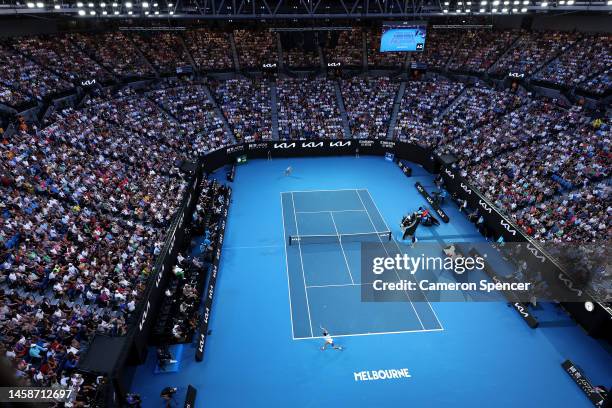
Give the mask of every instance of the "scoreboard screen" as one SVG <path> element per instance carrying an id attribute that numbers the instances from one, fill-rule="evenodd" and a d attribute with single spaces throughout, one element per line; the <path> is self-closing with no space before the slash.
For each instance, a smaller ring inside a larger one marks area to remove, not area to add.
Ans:
<path id="1" fill-rule="evenodd" d="M 419 52 L 424 51 L 425 46 L 427 27 L 425 22 L 385 22 L 382 27 L 382 31 L 380 49 L 381 52 Z"/>

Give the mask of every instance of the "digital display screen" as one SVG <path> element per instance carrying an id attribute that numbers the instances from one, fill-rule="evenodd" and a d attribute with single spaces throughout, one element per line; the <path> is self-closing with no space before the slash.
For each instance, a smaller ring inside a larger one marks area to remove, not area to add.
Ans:
<path id="1" fill-rule="evenodd" d="M 382 27 L 382 31 L 380 49 L 381 52 L 422 52 L 425 48 L 426 35 L 427 29 L 426 23 L 418 22 L 385 22 Z"/>

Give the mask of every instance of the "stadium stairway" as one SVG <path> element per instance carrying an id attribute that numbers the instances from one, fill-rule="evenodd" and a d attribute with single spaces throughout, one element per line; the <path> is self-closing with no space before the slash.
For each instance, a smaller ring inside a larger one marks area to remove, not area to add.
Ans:
<path id="1" fill-rule="evenodd" d="M 160 75 L 158 71 L 155 67 L 148 59 L 140 49 L 135 42 L 133 42 L 130 37 L 129 41 L 132 41 L 132 48 L 135 49 L 141 58 L 150 69 L 151 71 L 155 73 L 155 76 L 158 80 L 160 77 Z"/>
<path id="2" fill-rule="evenodd" d="M 272 131 L 272 137 L 275 141 L 279 139 L 278 117 L 277 94 L 276 81 L 270 81 L 270 99 L 271 109 Z"/>
<path id="3" fill-rule="evenodd" d="M 222 121 L 224 130 L 226 134 L 230 136 L 232 140 L 236 141 L 235 135 L 233 133 L 225 116 L 219 106 L 210 89 L 207 84 L 201 83 L 204 89 L 207 97 L 212 104 L 214 108 L 215 113 Z"/>
<path id="4" fill-rule="evenodd" d="M 279 33 L 274 33 L 276 41 L 277 51 L 277 61 L 279 69 L 279 73 L 280 72 L 284 69 L 284 56 L 282 44 Z"/>
<path id="5" fill-rule="evenodd" d="M 521 44 L 522 40 L 522 36 L 521 35 L 517 35 L 517 36 L 512 43 L 497 59 L 489 68 L 487 72 L 488 73 L 494 71 L 494 70 L 500 62 L 500 61 L 504 60 L 505 56 L 511 52 L 514 49 Z"/>
<path id="6" fill-rule="evenodd" d="M 184 35 L 178 35 L 179 40 L 182 45 L 183 48 L 193 69 L 193 72 L 196 73 L 198 72 L 198 67 L 195 62 L 191 54 L 183 36 Z"/>
<path id="7" fill-rule="evenodd" d="M 323 49 L 321 45 L 319 43 L 317 46 L 318 57 L 319 55 L 320 66 L 321 70 L 326 73 L 327 72 L 327 68 L 325 58 Z"/>
<path id="8" fill-rule="evenodd" d="M 465 86 L 457 96 L 452 100 L 450 104 L 444 108 L 437 118 L 441 118 L 445 116 L 448 112 L 454 109 L 456 105 L 458 105 L 461 100 L 462 100 L 462 96 L 466 93 L 469 88 L 469 86 Z"/>
<path id="9" fill-rule="evenodd" d="M 392 139 L 393 137 L 395 126 L 396 126 L 397 118 L 400 106 L 406 87 L 406 82 L 402 81 L 396 95 L 393 106 L 392 113 L 390 118 L 389 123 L 387 134 L 387 139 Z"/>
<path id="10" fill-rule="evenodd" d="M 347 114 L 345 108 L 341 91 L 340 85 L 338 80 L 334 80 L 334 85 L 338 106 L 342 120 L 343 127 L 344 133 L 344 139 L 350 139 L 352 136 L 350 128 Z"/>
<path id="11" fill-rule="evenodd" d="M 230 44 L 232 53 L 232 58 L 234 63 L 234 67 L 236 72 L 240 71 L 240 66 L 236 47 L 235 38 L 232 31 L 229 35 Z"/>

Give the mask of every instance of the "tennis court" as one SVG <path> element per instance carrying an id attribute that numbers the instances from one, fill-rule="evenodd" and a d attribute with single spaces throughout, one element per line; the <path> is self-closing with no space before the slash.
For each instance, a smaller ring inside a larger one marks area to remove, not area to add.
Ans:
<path id="1" fill-rule="evenodd" d="M 344 189 L 339 190 L 291 191 L 281 193 L 282 212 L 285 241 L 286 263 L 293 339 L 319 338 L 322 326 L 330 330 L 334 336 L 351 336 L 444 330 L 433 308 L 423 293 L 396 292 L 396 299 L 362 299 L 361 285 L 372 282 L 361 282 L 361 242 L 379 244 L 380 256 L 394 256 L 402 251 L 391 235 L 389 227 L 378 210 L 367 189 Z M 394 270 L 390 272 L 402 279 L 413 279 Z"/>

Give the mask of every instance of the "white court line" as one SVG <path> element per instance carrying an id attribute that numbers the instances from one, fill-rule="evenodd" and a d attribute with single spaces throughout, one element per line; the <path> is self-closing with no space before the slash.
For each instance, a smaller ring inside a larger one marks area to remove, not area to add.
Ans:
<path id="1" fill-rule="evenodd" d="M 223 247 L 223 250 L 232 249 L 254 249 L 275 248 L 279 248 L 282 246 L 279 244 L 275 245 L 270 245 L 250 246 L 235 246 Z M 283 222 L 284 224 L 284 219 Z"/>
<path id="2" fill-rule="evenodd" d="M 307 288 L 318 288 L 337 287 L 345 287 L 356 286 L 369 285 L 373 283 L 371 282 L 369 283 L 360 283 L 340 284 L 320 285 L 315 285 L 307 286 Z"/>
<path id="3" fill-rule="evenodd" d="M 325 190 L 327 189 L 320 190 L 316 190 L 296 191 L 290 191 L 286 193 L 301 193 L 320 192 L 327 192 L 352 191 L 356 191 L 356 189 L 352 188 L 354 189 L 337 189 Z"/>
<path id="4" fill-rule="evenodd" d="M 425 329 L 424 325 L 407 291 L 405 289 L 404 292 L 408 298 L 417 318 L 423 329 Z M 369 220 L 371 224 L 375 231 L 378 231 L 368 211 L 366 211 Z M 390 258 L 390 255 L 387 250 L 381 238 L 378 236 L 380 242 L 388 257 Z M 356 190 L 357 195 L 359 198 L 363 207 L 367 210 L 363 201 L 358 191 Z M 393 268 L 399 281 L 402 281 L 396 269 Z M 380 217 L 382 217 L 379 212 Z"/>
<path id="5" fill-rule="evenodd" d="M 325 211 L 296 211 L 297 214 L 307 214 L 326 213 L 333 213 L 352 212 L 363 212 L 366 210 L 358 209 L 351 209 L 347 210 L 343 210 Z"/>
<path id="6" fill-rule="evenodd" d="M 351 281 L 351 283 L 354 283 L 354 281 L 350 268 L 347 257 L 342 244 L 342 241 L 333 216 L 333 213 L 330 212 L 330 214 L 334 228 L 336 232 L 341 250 L 346 264 L 347 268 Z"/>
<path id="7" fill-rule="evenodd" d="M 289 304 L 290 310 L 290 314 L 291 328 L 292 338 L 294 338 L 293 316 L 291 300 L 291 293 L 289 276 L 288 267 L 287 242 L 285 228 L 284 218 L 283 197 L 281 192 L 280 196 L 281 200 L 281 211 L 283 227 L 284 249 L 285 254 L 286 268 L 286 272 L 288 288 Z"/>
<path id="8" fill-rule="evenodd" d="M 387 229 L 388 230 L 390 230 L 386 222 L 382 216 L 382 214 L 378 208 L 369 191 L 370 190 L 365 190 L 369 196 L 371 201 L 374 205 L 381 218 Z M 439 325 L 443 330 L 444 328 L 435 311 L 428 299 L 425 293 L 423 293 L 424 297 L 426 298 L 427 302 L 435 317 Z M 402 252 L 396 240 L 392 238 L 393 241 L 398 249 L 398 253 L 403 253 Z"/>
<path id="9" fill-rule="evenodd" d="M 311 318 L 309 304 L 308 293 L 306 287 L 307 286 L 305 276 L 303 261 L 300 241 L 298 239 L 298 246 L 301 266 L 303 278 L 304 288 L 306 299 L 307 307 L 311 336 L 313 335 L 312 323 Z M 297 219 L 297 215 L 295 213 L 295 205 L 293 191 L 291 194 L 292 204 L 296 226 L 296 232 L 299 237 L 299 228 Z"/>
<path id="10" fill-rule="evenodd" d="M 433 332 L 444 331 L 444 329 L 422 329 L 418 330 L 412 330 L 398 331 L 382 332 L 360 333 L 356 334 L 330 335 L 334 338 L 345 337 L 357 337 L 361 336 L 382 335 L 395 334 L 410 333 L 429 332 Z M 323 336 L 317 336 L 313 337 L 303 337 L 293 338 L 293 340 L 304 340 L 319 339 L 323 339 Z"/>

